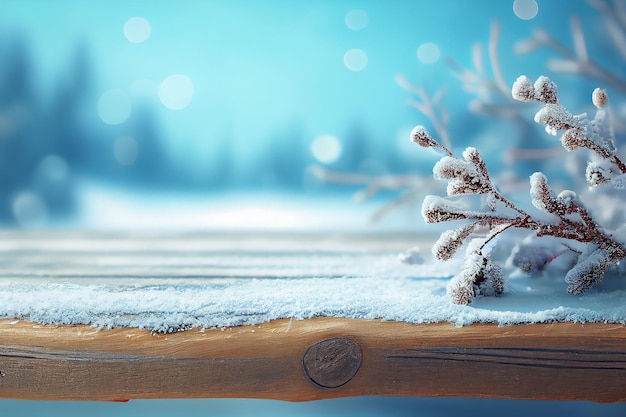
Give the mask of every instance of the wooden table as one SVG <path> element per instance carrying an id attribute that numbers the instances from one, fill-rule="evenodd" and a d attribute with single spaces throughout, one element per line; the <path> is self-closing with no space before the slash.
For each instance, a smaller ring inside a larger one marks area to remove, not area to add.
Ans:
<path id="1" fill-rule="evenodd" d="M 446 323 L 414 325 L 406 323 L 328 318 L 301 320 L 281 319 L 253 326 L 210 329 L 191 329 L 182 332 L 163 334 L 132 328 L 98 329 L 84 325 L 43 325 L 20 319 L 0 319 L 0 398 L 123 401 L 142 398 L 187 398 L 198 397 L 261 398 L 301 401 L 359 395 L 445 396 L 533 399 L 588 400 L 603 402 L 626 401 L 626 325 L 598 323 L 590 324 L 563 323 L 503 326 L 484 324 L 459 327 Z M 81 260 L 98 259 L 100 265 L 109 265 L 105 261 L 138 247 L 152 248 L 141 255 L 153 257 L 158 246 L 159 256 L 201 249 L 207 255 L 254 248 L 267 249 L 267 240 L 311 251 L 320 250 L 333 251 L 359 244 L 370 249 L 398 250 L 414 245 L 417 236 L 409 235 L 359 237 L 319 234 L 295 240 L 287 235 L 266 235 L 253 239 L 248 235 L 217 234 L 208 239 L 206 235 L 196 234 L 170 238 L 169 242 L 185 242 L 183 249 L 153 236 L 72 232 L 4 232 L 0 237 L 0 257 L 5 267 L 4 279 L 10 279 L 10 270 L 24 280 L 89 279 L 89 265 Z M 56 256 L 58 268 L 45 273 L 45 259 Z M 216 238 L 223 245 L 214 245 Z"/>

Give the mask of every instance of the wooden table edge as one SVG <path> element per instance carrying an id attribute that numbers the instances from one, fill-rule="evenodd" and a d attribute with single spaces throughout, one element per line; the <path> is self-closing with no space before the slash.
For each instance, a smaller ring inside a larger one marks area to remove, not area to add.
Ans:
<path id="1" fill-rule="evenodd" d="M 366 395 L 459 397 L 564 400 L 587 400 L 601 402 L 626 401 L 626 326 L 622 324 L 565 322 L 506 326 L 479 324 L 457 327 L 449 323 L 418 324 L 337 318 L 317 318 L 304 320 L 280 319 L 258 325 L 211 329 L 193 329 L 165 335 L 134 328 L 97 329 L 86 325 L 44 325 L 17 319 L 0 319 L 0 398 L 47 400 L 88 400 L 121 401 L 152 398 L 260 398 L 299 401 Z"/>

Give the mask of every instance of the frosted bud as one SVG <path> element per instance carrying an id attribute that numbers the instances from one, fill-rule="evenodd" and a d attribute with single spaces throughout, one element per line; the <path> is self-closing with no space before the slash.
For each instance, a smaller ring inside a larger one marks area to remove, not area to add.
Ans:
<path id="1" fill-rule="evenodd" d="M 425 147 L 430 147 L 437 146 L 437 142 L 431 137 L 424 127 L 424 126 L 419 125 L 414 127 L 410 135 L 410 139 L 414 142 L 420 146 Z"/>
<path id="2" fill-rule="evenodd" d="M 433 169 L 434 178 L 440 180 L 449 180 L 447 191 L 449 196 L 467 194 L 484 194 L 492 189 L 486 168 L 478 152 L 475 148 L 468 147 L 463 153 L 464 159 L 446 156 L 436 163 Z"/>
<path id="3" fill-rule="evenodd" d="M 522 75 L 515 81 L 512 87 L 512 96 L 515 100 L 522 101 L 535 101 L 535 90 L 533 84 L 529 78 L 523 75 Z"/>
<path id="4" fill-rule="evenodd" d="M 568 205 L 572 202 L 577 200 L 577 195 L 574 191 L 570 190 L 562 190 L 557 196 L 557 201 L 559 201 L 564 204 Z"/>
<path id="5" fill-rule="evenodd" d="M 470 304 L 473 298 L 479 295 L 490 296 L 497 296 L 501 294 L 504 288 L 504 277 L 500 266 L 492 262 L 490 258 L 474 253 L 468 253 L 465 259 L 464 265 L 460 273 L 451 280 L 448 286 L 447 291 L 453 303 L 458 304 Z"/>
<path id="6" fill-rule="evenodd" d="M 546 104 L 546 106 L 537 112 L 534 118 L 535 122 L 539 124 L 544 124 L 551 129 L 548 133 L 556 133 L 556 130 L 564 130 L 573 128 L 578 126 L 580 122 L 560 104 Z"/>
<path id="7" fill-rule="evenodd" d="M 536 81 L 534 85 L 535 97 L 539 101 L 548 104 L 556 104 L 558 101 L 558 96 L 557 87 L 555 83 L 546 76 L 540 76 Z"/>
<path id="8" fill-rule="evenodd" d="M 530 178 L 530 193 L 533 206 L 540 210 L 552 213 L 557 212 L 559 208 L 553 196 L 552 191 L 547 182 L 547 179 L 543 173 L 539 172 L 534 172 Z"/>
<path id="9" fill-rule="evenodd" d="M 597 88 L 593 91 L 592 96 L 592 101 L 593 103 L 598 109 L 603 107 L 607 104 L 608 100 L 607 92 L 599 88 Z"/>
<path id="10" fill-rule="evenodd" d="M 483 163 L 482 159 L 477 149 L 473 147 L 467 147 L 462 154 L 465 160 L 477 166 Z"/>
<path id="11" fill-rule="evenodd" d="M 578 149 L 578 147 L 582 146 L 586 138 L 582 131 L 579 129 L 568 129 L 561 138 L 562 145 L 566 150 L 571 151 Z"/>
<path id="12" fill-rule="evenodd" d="M 422 205 L 422 215 L 426 223 L 430 224 L 463 219 L 468 218 L 463 209 L 455 206 L 445 199 L 438 196 L 428 195 L 424 199 Z"/>
<path id="13" fill-rule="evenodd" d="M 455 254 L 476 227 L 475 223 L 466 225 L 458 229 L 449 230 L 444 232 L 433 246 L 432 251 L 436 258 L 442 260 L 448 260 Z"/>
<path id="14" fill-rule="evenodd" d="M 567 292 L 571 294 L 582 294 L 594 284 L 602 282 L 604 275 L 608 268 L 610 263 L 609 259 L 611 254 L 608 249 L 596 248 L 591 247 L 585 251 L 581 256 L 582 260 L 579 260 L 577 264 L 567 273 L 565 279 L 568 284 Z"/>
<path id="15" fill-rule="evenodd" d="M 609 181 L 603 174 L 602 170 L 599 170 L 589 165 L 586 170 L 586 179 L 590 186 L 596 186 L 602 184 L 608 183 Z"/>
<path id="16" fill-rule="evenodd" d="M 609 162 L 604 161 L 594 162 L 593 161 L 588 163 L 586 170 L 586 179 L 588 183 L 592 186 L 596 186 L 602 184 L 608 183 L 614 178 L 619 175 L 619 169 Z"/>

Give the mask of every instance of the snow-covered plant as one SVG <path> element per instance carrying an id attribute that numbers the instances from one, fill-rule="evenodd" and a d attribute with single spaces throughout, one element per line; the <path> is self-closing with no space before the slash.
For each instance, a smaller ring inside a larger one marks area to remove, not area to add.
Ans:
<path id="1" fill-rule="evenodd" d="M 446 197 L 428 195 L 423 202 L 422 215 L 427 223 L 463 221 L 461 226 L 443 233 L 431 250 L 438 259 L 448 260 L 469 240 L 464 267 L 448 286 L 448 292 L 453 302 L 460 304 L 470 303 L 474 297 L 481 295 L 500 295 L 504 287 L 504 274 L 492 255 L 496 238 L 509 229 L 521 229 L 529 231 L 537 237 L 552 237 L 553 244 L 533 247 L 526 244 L 516 245 L 512 255 L 512 264 L 529 273 L 540 271 L 549 263 L 566 252 L 575 255 L 574 263 L 566 274 L 567 291 L 572 294 L 580 294 L 601 281 L 609 267 L 626 257 L 626 247 L 616 230 L 611 230 L 598 224 L 574 191 L 565 190 L 556 195 L 552 191 L 544 174 L 536 171 L 530 178 L 530 196 L 537 213 L 528 213 L 505 197 L 492 182 L 486 165 L 479 152 L 474 147 L 468 147 L 459 158 L 432 137 L 423 126 L 416 126 L 411 133 L 411 140 L 423 147 L 438 149 L 446 154 L 433 168 L 434 178 L 448 181 Z M 539 77 L 534 84 L 524 75 L 517 79 L 512 88 L 513 99 L 524 102 L 539 102 L 545 106 L 535 114 L 535 122 L 545 125 L 548 133 L 555 135 L 562 130 L 561 143 L 569 152 L 584 147 L 593 152 L 586 171 L 587 182 L 593 187 L 609 185 L 618 190 L 624 189 L 626 166 L 618 155 L 612 127 L 605 107 L 609 98 L 604 90 L 596 89 L 592 95 L 592 101 L 597 109 L 594 119 L 589 120 L 586 114 L 574 115 L 559 103 L 557 85 L 546 77 Z M 481 196 L 478 208 L 467 207 L 469 195 Z"/>
<path id="2" fill-rule="evenodd" d="M 597 27 L 597 32 L 603 31 L 605 45 L 611 48 L 612 52 L 610 61 L 612 65 L 608 67 L 590 54 L 594 52 L 594 48 L 588 48 L 580 18 L 570 17 L 569 22 L 572 43 L 571 47 L 563 43 L 545 29 L 539 28 L 533 30 L 530 37 L 518 41 L 514 46 L 514 51 L 520 54 L 529 54 L 539 49 L 545 48 L 555 53 L 557 57 L 547 60 L 546 65 L 549 70 L 558 73 L 574 75 L 588 78 L 602 84 L 611 86 L 615 91 L 626 92 L 626 79 L 620 69 L 626 62 L 626 3 L 622 0 L 614 0 L 609 2 L 604 0 L 587 0 L 591 7 L 599 13 L 599 23 Z"/>
<path id="3" fill-rule="evenodd" d="M 514 52 L 521 54 L 530 54 L 542 49 L 550 52 L 550 56 L 545 63 L 548 70 L 553 73 L 563 74 L 578 82 L 584 79 L 590 80 L 597 85 L 609 86 L 613 94 L 612 100 L 614 109 L 623 116 L 625 112 L 624 102 L 626 91 L 626 77 L 623 70 L 626 60 L 626 0 L 586 0 L 590 7 L 590 15 L 594 15 L 593 30 L 584 30 L 583 20 L 573 15 L 569 19 L 569 25 L 571 38 L 569 42 L 565 41 L 558 34 L 550 33 L 549 28 L 535 28 L 529 36 L 516 42 L 513 47 Z M 626 118 L 621 117 L 614 121 L 613 125 L 618 132 L 626 132 Z M 602 52 L 608 53 L 609 59 L 602 59 Z M 594 36 L 588 36 L 590 32 Z"/>

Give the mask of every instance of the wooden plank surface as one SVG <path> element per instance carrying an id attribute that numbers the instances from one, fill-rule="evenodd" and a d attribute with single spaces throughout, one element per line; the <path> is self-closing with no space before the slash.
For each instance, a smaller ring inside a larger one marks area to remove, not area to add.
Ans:
<path id="1" fill-rule="evenodd" d="M 532 399 L 586 400 L 605 402 L 626 401 L 626 329 L 623 325 L 558 323 L 500 327 L 486 324 L 458 327 L 447 324 L 415 325 L 389 322 L 322 318 L 300 321 L 280 320 L 260 325 L 201 331 L 197 329 L 173 334 L 155 334 L 145 330 L 131 329 L 96 330 L 87 326 L 42 326 L 27 322 L 0 321 L 0 398 L 125 401 L 129 399 L 150 398 L 232 397 L 277 399 L 299 401 L 358 395 L 447 396 Z"/>
<path id="2" fill-rule="evenodd" d="M 448 323 L 421 325 L 373 320 L 322 318 L 303 320 L 276 320 L 258 325 L 216 329 L 193 328 L 180 333 L 160 334 L 134 328 L 98 329 L 85 325 L 52 326 L 11 318 L 0 320 L 0 398 L 94 400 L 112 401 L 145 398 L 235 397 L 280 399 L 298 401 L 358 395 L 449 396 L 538 399 L 589 400 L 605 402 L 626 401 L 626 327 L 622 325 L 565 323 L 501 326 L 486 324 L 456 327 Z M 188 233 L 177 235 L 78 232 L 31 232 L 1 231 L 0 236 L 0 282 L 100 284 L 114 289 L 117 285 L 183 285 L 198 282 L 285 278 L 304 279 L 352 274 L 355 265 L 376 256 L 386 259 L 415 244 L 428 248 L 428 239 L 412 234 L 349 234 L 315 233 L 304 234 Z"/>
<path id="3" fill-rule="evenodd" d="M 395 255 L 413 246 L 421 245 L 426 252 L 436 237 L 413 233 L 251 232 L 235 231 L 191 232 L 179 233 L 64 231 L 22 231 L 0 230 L 0 281 L 18 279 L 22 281 L 67 281 L 97 283 L 126 283 L 134 279 L 144 283 L 146 279 L 188 282 L 198 278 L 204 282 L 210 279 L 297 278 L 353 274 L 355 265 L 368 258 Z"/>

